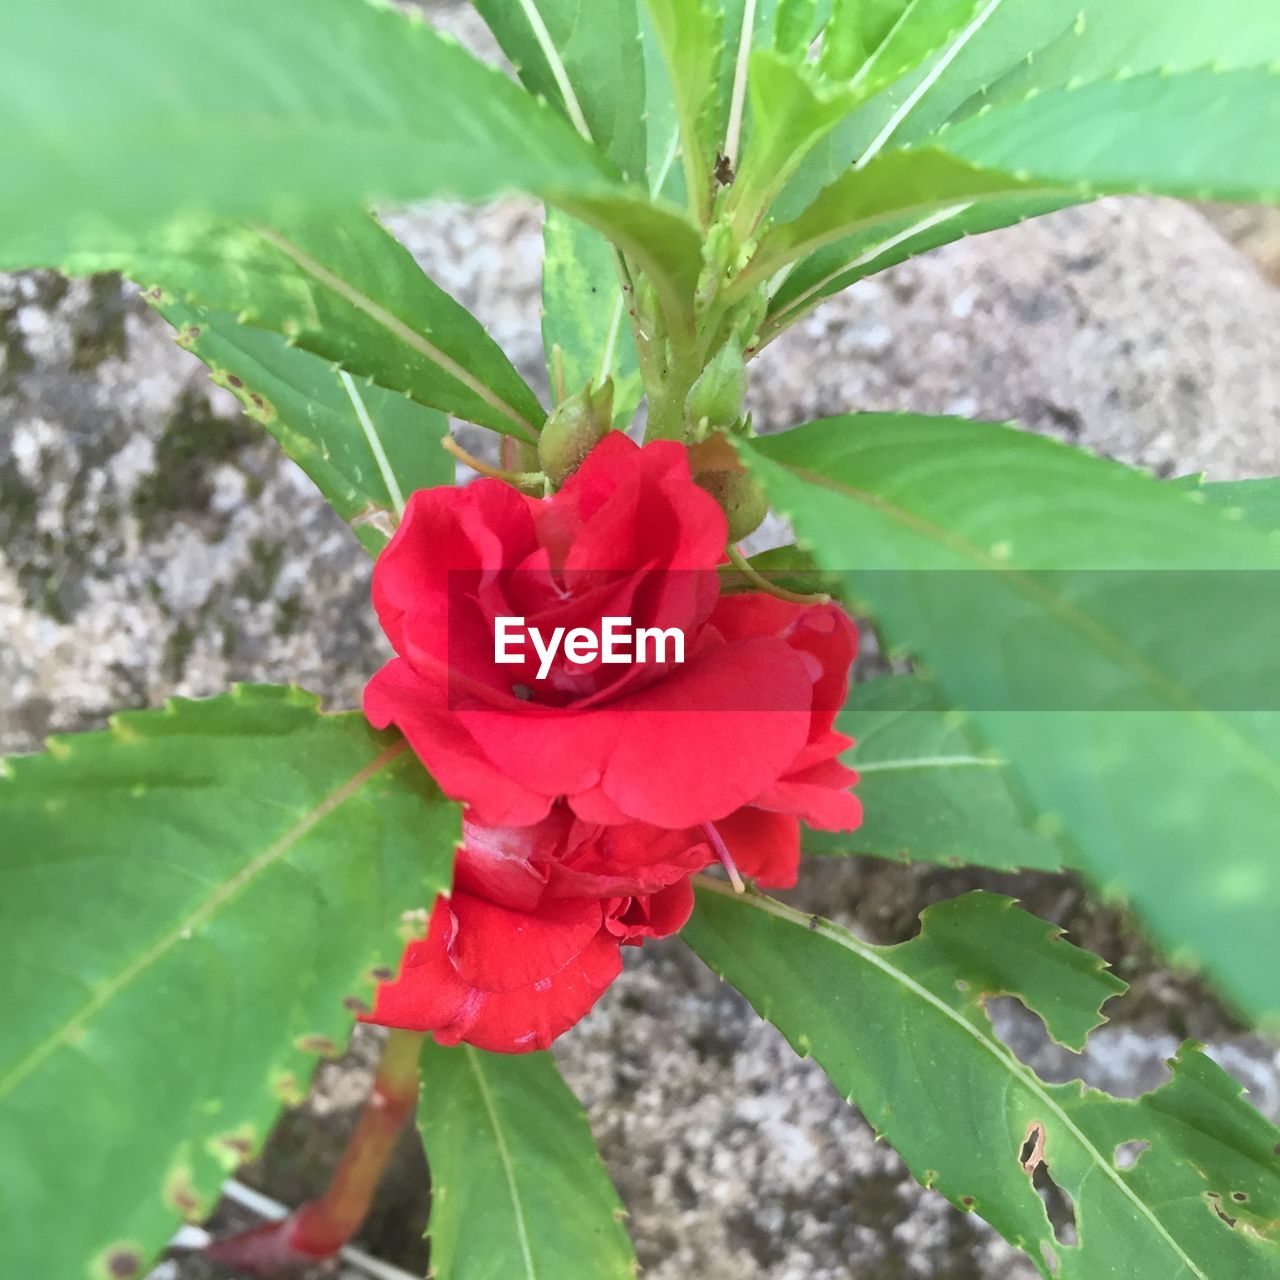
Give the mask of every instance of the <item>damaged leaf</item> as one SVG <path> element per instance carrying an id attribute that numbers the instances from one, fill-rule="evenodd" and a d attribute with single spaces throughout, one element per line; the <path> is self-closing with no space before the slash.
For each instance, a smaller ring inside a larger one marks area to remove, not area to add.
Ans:
<path id="1" fill-rule="evenodd" d="M 209 701 L 173 700 L 162 710 L 121 713 L 107 732 L 51 739 L 47 754 L 9 759 L 0 768 L 0 825 L 5 833 L 0 900 L 0 939 L 10 991 L 0 1045 L 0 1275 L 79 1278 L 120 1239 L 135 1240 L 148 1256 L 161 1248 L 181 1218 L 208 1214 L 224 1176 L 260 1146 L 280 1108 L 280 1081 L 307 1079 L 319 1053 L 337 1052 L 353 1025 L 346 998 L 370 996 L 369 967 L 398 962 L 401 912 L 428 903 L 449 884 L 459 818 L 397 735 L 373 733 L 359 713 L 321 714 L 315 697 L 293 687 L 241 686 Z"/>
<path id="2" fill-rule="evenodd" d="M 801 1054 L 815 1058 L 834 1083 L 901 1155 L 916 1178 L 965 1210 L 975 1211 L 1029 1256 L 1047 1280 L 1259 1280 L 1280 1275 L 1280 1131 L 1243 1102 L 1241 1088 L 1194 1045 L 1184 1045 L 1173 1062 L 1172 1080 L 1136 1100 L 1120 1099 L 1075 1082 L 1049 1084 L 1018 1060 L 993 1031 L 983 1001 L 996 994 L 1014 995 L 1042 1018 L 1052 1038 L 1077 1051 L 1100 1020 L 1099 1004 L 1124 989 L 1098 959 L 1062 940 L 1059 931 L 993 895 L 973 894 L 926 910 L 918 937 L 898 946 L 873 947 L 841 927 L 760 896 L 737 896 L 722 882 L 703 880 L 694 917 L 682 935 L 715 971 L 738 988 Z M 1078 1243 L 1059 1242 L 1028 1171 L 1041 1165 L 1075 1205 Z M 1135 1160 L 1120 1161 L 1117 1149 L 1138 1140 L 1150 1144 Z"/>

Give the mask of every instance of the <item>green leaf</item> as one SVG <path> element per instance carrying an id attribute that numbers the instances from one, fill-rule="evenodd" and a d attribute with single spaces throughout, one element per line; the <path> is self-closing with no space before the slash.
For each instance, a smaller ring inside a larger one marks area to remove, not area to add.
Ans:
<path id="1" fill-rule="evenodd" d="M 530 91 L 554 103 L 584 137 L 594 140 L 628 178 L 646 183 L 645 67 L 638 54 L 640 35 L 635 1 L 602 5 L 587 0 L 478 0 L 477 6 Z M 569 394 L 614 376 L 615 420 L 624 427 L 639 402 L 642 390 L 616 256 L 598 232 L 551 208 L 544 223 L 543 334 L 553 388 L 558 370 L 552 363 L 553 348 L 560 348 L 560 364 Z"/>
<path id="2" fill-rule="evenodd" d="M 635 346 L 614 253 L 604 239 L 583 224 L 555 210 L 548 210 L 544 226 L 543 297 L 542 332 L 553 388 L 558 373 L 554 355 L 557 348 L 567 394 L 573 394 L 589 384 L 598 386 L 610 375 L 614 381 L 614 423 L 623 428 L 629 422 L 643 394 Z"/>
<path id="3" fill-rule="evenodd" d="M 851 171 L 825 189 L 799 218 L 768 230 L 742 278 L 742 289 L 773 276 L 784 265 L 840 240 L 835 260 L 841 270 L 847 267 L 852 257 L 883 248 L 890 226 L 917 225 L 943 214 L 954 217 L 980 203 L 1026 200 L 1029 195 L 1038 200 L 1061 199 L 1067 194 L 1000 170 L 988 170 L 934 150 L 892 152 L 874 159 L 865 169 Z M 795 297 L 795 287 L 789 280 L 790 296 Z"/>
<path id="4" fill-rule="evenodd" d="M 807 53 L 819 27 L 818 7 L 817 0 L 777 0 L 774 22 L 774 34 L 773 47 L 783 55 L 802 56 Z"/>
<path id="5" fill-rule="evenodd" d="M 656 291 L 671 328 L 675 331 L 693 331 L 692 300 L 702 265 L 702 237 L 684 216 L 666 206 L 641 204 L 628 196 L 602 196 L 586 202 L 567 198 L 559 202 L 564 210 L 606 234 L 613 244 L 648 276 Z"/>
<path id="6" fill-rule="evenodd" d="M 1103 0 L 1036 0 L 1044 15 L 1041 42 L 1033 57 L 1020 59 L 982 95 L 980 102 L 1012 101 L 1046 89 L 1159 71 L 1170 74 L 1202 69 L 1230 70 L 1265 66 L 1280 57 L 1280 9 L 1254 0 L 1229 0 L 1211 6 L 1186 0 L 1128 0 L 1122 5 Z M 1043 40 L 1051 31 L 1056 38 Z"/>
<path id="7" fill-rule="evenodd" d="M 753 51 L 749 61 L 748 94 L 750 105 L 750 135 L 733 193 L 734 201 L 755 213 L 764 211 L 798 164 L 819 140 L 855 107 L 861 96 L 847 83 L 833 83 L 822 78 L 816 67 L 800 58 L 782 55 L 774 49 L 764 48 Z"/>
<path id="8" fill-rule="evenodd" d="M 911 0 L 836 0 L 823 30 L 824 55 L 828 45 L 835 44 L 860 51 L 864 60 L 873 51 L 877 50 L 891 34 L 911 5 Z"/>
<path id="9" fill-rule="evenodd" d="M 632 182 L 645 181 L 644 63 L 636 56 L 639 39 L 636 0 L 618 0 L 604 5 L 593 0 L 476 0 L 476 6 L 529 90 L 556 106 L 583 136 L 593 141 Z"/>
<path id="10" fill-rule="evenodd" d="M 458 817 L 398 736 L 372 732 L 360 714 L 320 715 L 317 698 L 296 689 L 244 685 L 206 702 L 172 701 L 162 710 L 119 714 L 107 732 L 50 739 L 47 754 L 8 760 L 0 778 L 0 821 L 6 834 L 0 900 L 0 944 L 10 987 L 0 1059 L 0 1271 L 7 1276 L 118 1277 L 140 1274 L 182 1215 L 199 1221 L 211 1208 L 223 1177 L 260 1145 L 282 1104 L 301 1097 L 317 1053 L 336 1053 L 372 990 L 373 970 L 398 963 L 400 913 L 425 907 L 449 884 Z"/>
<path id="11" fill-rule="evenodd" d="M 705 0 L 642 0 L 666 70 L 668 84 L 672 90 L 687 197 L 691 207 L 705 214 L 708 208 L 712 163 L 719 141 L 714 135 L 716 110 L 716 78 L 721 42 L 712 11 Z M 650 182 L 658 190 L 652 169 L 656 152 L 650 142 Z M 660 145 L 656 154 L 664 154 Z"/>
<path id="12" fill-rule="evenodd" d="M 55 217 L 100 218 L 130 229 L 200 208 L 232 216 L 296 215 L 299 208 L 339 210 L 378 199 L 412 199 L 436 195 L 482 200 L 513 188 L 544 192 L 609 186 L 608 165 L 557 114 L 447 38 L 386 6 L 350 0 L 220 0 L 215 10 L 191 0 L 121 0 L 108 10 L 90 0 L 49 0 L 37 6 L 6 6 L 0 18 L 0 171 L 10 176 L 0 234 L 6 241 L 32 231 L 46 236 Z"/>
<path id="13" fill-rule="evenodd" d="M 1004 228 L 1029 218 L 1049 213 L 1081 202 L 1077 196 L 1047 196 L 1034 188 L 1025 195 L 992 196 L 974 201 L 962 199 L 932 207 L 930 212 L 888 213 L 884 218 L 872 220 L 860 230 L 813 253 L 795 265 L 775 288 L 761 336 L 764 343 L 826 298 L 871 275 L 887 269 L 913 257 L 956 240 Z M 908 157 L 927 154 L 908 152 L 891 154 Z M 864 171 L 870 179 L 877 159 Z"/>
<path id="14" fill-rule="evenodd" d="M 1052 185 L 1078 185 L 1089 193 L 1157 192 L 1200 199 L 1280 202 L 1280 150 L 1272 141 L 1280 132 L 1280 67 L 1257 67 L 1230 71 L 1205 68 L 1171 75 L 1165 71 L 1048 91 L 1022 102 L 1003 104 L 936 134 L 938 145 L 960 159 Z"/>
<path id="15" fill-rule="evenodd" d="M 1211 199 L 1280 199 L 1280 161 L 1267 140 L 1280 126 L 1280 76 L 1266 68 L 1221 74 L 1205 70 L 1173 75 L 1165 73 L 1050 92 L 993 109 L 958 126 L 944 129 L 916 149 L 883 153 L 837 178 L 796 218 L 769 230 L 738 285 L 744 291 L 795 259 L 805 258 L 775 290 L 764 338 L 837 290 L 926 248 L 1107 194 L 1141 190 Z"/>
<path id="16" fill-rule="evenodd" d="M 1247 132 L 1247 123 L 1196 112 L 1198 101 L 1213 95 L 1188 81 L 1144 101 L 1139 89 L 1113 93 L 1098 83 L 1155 72 L 1167 77 L 1195 71 L 1201 80 L 1220 70 L 1256 69 L 1257 77 L 1280 56 L 1280 21 L 1270 9 L 1264 18 L 1255 0 L 1229 0 L 1225 7 L 1151 0 L 1123 4 L 1094 0 L 992 0 L 917 69 L 873 97 L 833 133 L 795 179 L 774 210 L 780 219 L 792 219 L 853 166 L 873 183 L 871 166 L 897 148 L 947 146 L 952 134 L 941 127 L 996 105 L 998 117 L 986 125 L 994 132 L 1023 128 L 1021 110 L 1028 108 L 1027 128 L 1039 119 L 1051 157 L 1070 149 L 1078 161 L 1093 146 L 1124 148 L 1133 172 L 1108 174 L 1083 163 L 1074 170 L 1017 164 L 1008 176 L 1075 187 L 1075 196 L 1064 200 L 998 201 L 927 214 L 919 228 L 910 217 L 888 224 L 882 235 L 854 238 L 841 257 L 829 249 L 791 274 L 773 306 L 783 312 L 798 294 L 827 296 L 864 275 L 943 243 L 1072 204 L 1095 191 L 1218 189 L 1270 197 L 1270 192 L 1248 168 L 1248 149 L 1206 167 L 1202 155 Z M 1069 91 L 1084 87 L 1085 98 L 1071 97 L 1071 126 L 1062 141 L 1028 98 L 1048 90 Z M 1124 112 L 1170 109 L 1184 126 L 1189 158 L 1166 140 L 1176 131 L 1151 115 L 1126 120 Z M 1028 140 L 1022 157 L 1032 157 L 1039 143 Z M 964 150 L 954 150 L 955 158 L 984 161 Z M 893 252 L 878 252 L 884 238 L 892 243 Z M 1234 93 L 1240 81 L 1220 86 Z M 837 275 L 846 264 L 860 269 Z"/>
<path id="17" fill-rule="evenodd" d="M 1205 483 L 1194 490 L 1212 504 L 1226 508 L 1229 513 L 1237 513 L 1239 518 L 1273 532 L 1280 531 L 1280 477 L 1235 481 Z"/>
<path id="18" fill-rule="evenodd" d="M 829 182 L 851 163 L 865 164 L 883 150 L 921 143 L 947 122 L 961 119 L 992 103 L 1018 103 L 1033 93 L 1159 71 L 1178 73 L 1196 69 L 1230 70 L 1266 66 L 1280 56 L 1280 23 L 1271 7 L 1264 13 L 1256 0 L 1230 0 L 1211 8 L 1192 0 L 1133 0 L 1119 5 L 1110 0 L 990 0 L 932 56 L 865 106 L 848 124 L 829 157 L 809 175 L 816 187 Z"/>
<path id="19" fill-rule="evenodd" d="M 904 128 L 926 99 L 947 79 L 955 62 L 984 32 L 994 15 L 1014 0 L 983 0 L 979 3 L 964 3 L 959 0 L 914 0 L 895 15 L 879 4 L 867 9 L 854 3 L 833 14 L 832 23 L 856 24 L 857 30 L 839 32 L 840 41 L 857 45 L 868 38 L 878 41 L 867 47 L 870 56 L 845 88 L 853 91 L 847 111 L 811 142 L 811 151 L 779 195 L 771 212 L 781 220 L 792 218 L 826 186 L 857 162 L 861 168 L 889 145 L 902 145 Z"/>
<path id="20" fill-rule="evenodd" d="M 633 1280 L 638 1266 L 623 1223 L 625 1212 L 598 1156 L 583 1108 L 564 1083 L 549 1052 L 497 1055 L 463 1045 L 447 1049 L 427 1040 L 423 1050 L 419 1127 L 429 1160 L 432 1180 L 431 1274 L 442 1280 L 520 1280 L 580 1276 L 598 1280 Z"/>
<path id="21" fill-rule="evenodd" d="M 452 42 L 388 6 L 356 0 L 276 0 L 265 14 L 255 0 L 222 0 L 215 12 L 193 0 L 123 0 L 108 13 L 86 0 L 49 0 L 47 4 L 0 13 L 0 171 L 12 176 L 0 223 L 4 261 L 17 266 L 56 265 L 71 253 L 197 214 L 249 219 L 285 228 L 380 201 L 445 196 L 480 199 L 523 189 L 570 210 L 618 243 L 644 241 L 653 267 L 681 259 L 676 275 L 695 281 L 700 265 L 698 232 L 673 210 L 653 208 L 643 190 L 622 186 L 610 161 L 553 110 Z M 666 278 L 658 284 L 669 305 L 680 290 Z M 671 317 L 682 318 L 690 300 L 682 296 Z"/>
<path id="22" fill-rule="evenodd" d="M 116 269 L 147 287 L 160 288 L 159 302 L 170 296 L 201 308 L 230 312 L 244 323 L 276 332 L 356 375 L 412 397 L 420 403 L 531 441 L 546 416 L 536 397 L 476 319 L 425 275 L 400 243 L 367 214 L 354 213 L 294 225 L 286 231 L 195 219 L 181 220 L 144 238 L 111 236 L 40 264 L 76 275 Z M 18 265 L 0 251 L 0 265 Z"/>
<path id="23" fill-rule="evenodd" d="M 863 49 L 862 11 L 859 5 L 836 5 L 825 30 L 823 53 L 817 64 L 767 48 L 755 50 L 750 61 L 751 134 L 733 204 L 746 210 L 751 223 L 770 206 L 808 154 L 859 106 L 949 45 L 973 19 L 983 0 L 914 0 L 874 47 Z M 879 15 L 868 11 L 866 21 L 875 27 Z"/>
<path id="24" fill-rule="evenodd" d="M 1124 988 L 1096 958 L 1068 944 L 1055 928 L 1018 910 L 1009 899 L 978 893 L 928 909 L 916 939 L 893 947 L 872 947 L 841 927 L 758 896 L 739 897 L 720 882 L 703 881 L 694 918 L 681 934 L 716 972 L 735 985 L 802 1055 L 814 1057 L 838 1088 L 894 1146 L 919 1181 L 940 1191 L 958 1208 L 978 1213 L 1055 1280 L 1207 1280 L 1280 1276 L 1280 1178 L 1275 1157 L 1280 1132 L 1242 1101 L 1240 1086 L 1193 1046 L 1183 1046 L 1167 1084 L 1137 1099 L 1119 1099 L 1080 1084 L 1046 1084 L 994 1034 L 983 1004 L 990 996 L 1013 995 L 1041 1016 L 1052 1038 L 1076 1050 L 1099 1021 L 1099 1004 Z M 1049 1177 L 1073 1202 L 1079 1243 L 1060 1243 L 1019 1157 L 1027 1146 L 1043 1158 Z M 1121 1157 L 1128 1143 L 1148 1144 L 1130 1167 L 1122 1167 Z"/>
<path id="25" fill-rule="evenodd" d="M 454 462 L 438 445 L 448 432 L 448 418 L 403 396 L 333 368 L 327 361 L 294 347 L 277 334 L 239 324 L 225 312 L 206 312 L 172 300 L 158 308 L 178 332 L 178 342 L 209 366 L 214 381 L 235 393 L 248 415 L 263 425 L 308 475 L 372 555 L 384 548 L 410 494 L 415 490 L 454 482 Z"/>
<path id="26" fill-rule="evenodd" d="M 641 0 L 638 11 L 645 79 L 646 171 L 648 186 L 653 196 L 686 207 L 688 202 L 681 159 L 681 139 L 676 95 L 666 63 L 661 42 L 645 3 Z"/>
<path id="27" fill-rule="evenodd" d="M 1052 837 L 1035 831 L 1026 819 L 1007 762 L 983 746 L 963 713 L 947 708 L 934 685 L 919 676 L 891 676 L 853 685 L 836 727 L 857 741 L 848 761 L 859 773 L 857 788 L 864 814 L 862 825 L 852 833 L 804 832 L 805 851 L 826 854 L 863 853 L 882 857 L 985 866 L 1003 870 L 1026 868 L 1054 871 L 1062 866 L 1064 853 Z"/>
<path id="28" fill-rule="evenodd" d="M 1273 646 L 1257 619 L 1273 598 L 1280 568 L 1280 542 L 1159 481 L 1046 439 L 991 424 L 907 416 L 861 415 L 819 423 L 740 446 L 744 460 L 823 569 L 836 573 L 856 562 L 844 589 L 872 614 L 889 642 L 921 656 L 953 705 L 971 712 L 978 732 L 1011 762 L 1046 824 L 1061 820 L 1097 883 L 1129 898 L 1162 944 L 1181 961 L 1200 964 L 1247 1013 L 1273 1022 L 1280 1013 L 1279 880 L 1268 871 L 1272 834 L 1280 828 L 1280 702 Z"/>

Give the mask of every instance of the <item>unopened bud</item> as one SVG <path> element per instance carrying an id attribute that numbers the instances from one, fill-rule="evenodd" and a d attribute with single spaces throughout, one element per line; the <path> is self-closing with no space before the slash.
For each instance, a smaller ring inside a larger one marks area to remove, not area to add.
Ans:
<path id="1" fill-rule="evenodd" d="M 735 339 L 730 338 L 703 370 L 689 391 L 685 406 L 687 426 L 692 439 L 703 439 L 709 432 L 732 427 L 741 416 L 746 389 L 746 371 L 742 352 Z"/>
<path id="2" fill-rule="evenodd" d="M 714 498 L 727 517 L 730 542 L 738 542 L 756 530 L 765 518 L 769 504 L 763 490 L 741 465 L 732 446 L 723 434 L 714 434 L 705 441 L 689 448 L 690 464 L 695 482 Z"/>
<path id="3" fill-rule="evenodd" d="M 573 474 L 593 447 L 612 426 L 613 380 L 607 379 L 599 388 L 587 387 L 564 400 L 548 418 L 539 437 L 538 455 L 541 471 L 557 489 Z"/>

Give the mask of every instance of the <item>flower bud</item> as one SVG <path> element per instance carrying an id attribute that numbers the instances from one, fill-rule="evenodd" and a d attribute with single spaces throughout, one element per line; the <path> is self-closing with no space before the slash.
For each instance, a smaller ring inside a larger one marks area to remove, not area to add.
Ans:
<path id="1" fill-rule="evenodd" d="M 557 489 L 573 474 L 594 446 L 612 426 L 613 380 L 607 379 L 599 388 L 587 387 L 564 400 L 548 418 L 539 437 L 538 458 L 543 473 Z"/>
<path id="2" fill-rule="evenodd" d="M 767 513 L 769 504 L 764 492 L 738 461 L 735 450 L 724 435 L 716 433 L 706 440 L 689 448 L 690 463 L 694 481 L 714 498 L 727 517 L 730 542 L 737 542 L 757 529 Z"/>
<path id="3" fill-rule="evenodd" d="M 703 439 L 708 432 L 732 427 L 741 417 L 746 388 L 746 371 L 742 353 L 736 339 L 730 338 L 701 373 L 691 388 L 685 403 L 686 422 L 692 439 Z"/>

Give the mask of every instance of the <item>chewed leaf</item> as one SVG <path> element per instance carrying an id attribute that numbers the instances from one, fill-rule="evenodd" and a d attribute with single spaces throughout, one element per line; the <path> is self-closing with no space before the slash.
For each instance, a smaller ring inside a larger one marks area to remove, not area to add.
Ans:
<path id="1" fill-rule="evenodd" d="M 1280 892 L 1269 859 L 1280 824 L 1280 679 L 1271 633 L 1259 623 L 1280 593 L 1280 539 L 1177 487 L 1061 444 L 1001 425 L 908 415 L 856 415 L 743 444 L 744 460 L 823 570 L 844 574 L 840 591 L 867 611 L 889 643 L 923 660 L 951 704 L 970 713 L 977 732 L 1011 764 L 1039 818 L 1066 831 L 1083 869 L 1111 891 L 1125 895 L 1160 944 L 1186 963 L 1198 963 L 1245 1012 L 1263 1021 L 1280 1018 L 1280 939 L 1275 928 Z"/>
<path id="2" fill-rule="evenodd" d="M 142 1267 L 184 1218 L 207 1215 L 223 1176 L 260 1145 L 285 1098 L 295 1098 L 319 1056 L 338 1052 L 372 988 L 371 970 L 398 963 L 402 913 L 420 908 L 449 884 L 458 817 L 399 738 L 371 731 L 360 714 L 321 715 L 316 698 L 298 689 L 243 685 L 205 702 L 173 701 L 163 710 L 120 714 L 107 732 L 51 739 L 47 754 L 10 759 L 1 767 L 0 954 L 10 986 L 0 1047 L 0 1275 L 108 1278 L 129 1273 L 110 1259 L 128 1253 Z"/>
<path id="3" fill-rule="evenodd" d="M 841 927 L 759 896 L 740 897 L 716 881 L 699 887 L 697 912 L 682 935 L 714 970 L 737 987 L 799 1050 L 817 1060 L 837 1087 L 893 1145 L 920 1181 L 940 1191 L 957 1207 L 979 1213 L 1054 1280 L 1170 1280 L 1280 1276 L 1280 1170 L 1279 1131 L 1242 1101 L 1240 1087 L 1192 1045 L 1174 1059 L 1172 1081 L 1137 1100 L 1118 1099 L 1078 1083 L 1046 1084 L 994 1034 L 982 1002 L 998 992 L 1015 995 L 1043 1018 L 1052 1035 L 1077 1048 L 1100 1019 L 1098 1005 L 1123 987 L 1097 959 L 1063 941 L 1056 930 L 998 898 L 974 894 L 926 911 L 919 936 L 901 946 L 872 947 Z M 1078 1235 L 1074 1244 L 1058 1240 L 1029 1174 L 1042 1165 L 1074 1203 Z"/>

